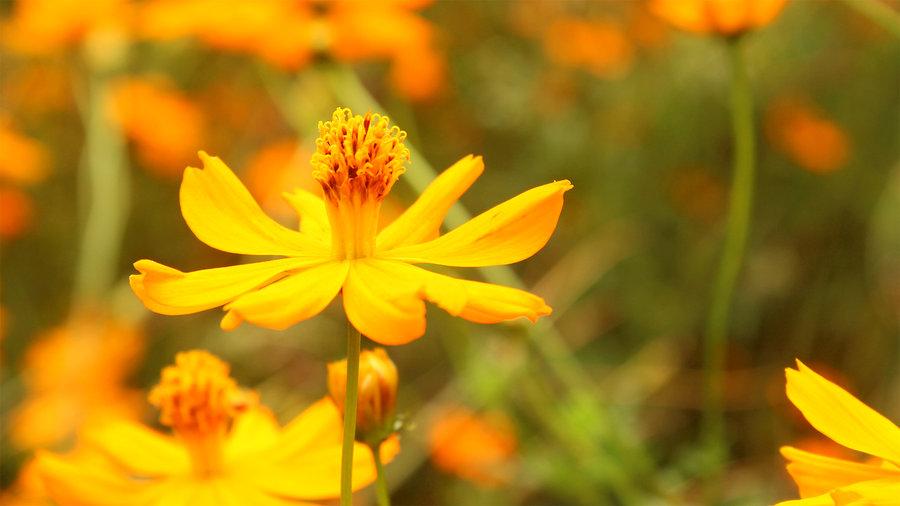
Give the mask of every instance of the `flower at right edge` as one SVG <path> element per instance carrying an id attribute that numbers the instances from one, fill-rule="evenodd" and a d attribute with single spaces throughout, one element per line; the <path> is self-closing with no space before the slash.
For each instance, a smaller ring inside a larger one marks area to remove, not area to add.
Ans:
<path id="1" fill-rule="evenodd" d="M 796 369 L 786 368 L 786 395 L 815 429 L 843 446 L 871 456 L 867 462 L 857 462 L 811 453 L 789 446 L 781 447 L 781 453 L 788 461 L 787 470 L 798 486 L 801 499 L 781 502 L 776 506 L 863 505 L 900 505 L 900 428 L 841 388 L 813 371 L 798 360 Z"/>

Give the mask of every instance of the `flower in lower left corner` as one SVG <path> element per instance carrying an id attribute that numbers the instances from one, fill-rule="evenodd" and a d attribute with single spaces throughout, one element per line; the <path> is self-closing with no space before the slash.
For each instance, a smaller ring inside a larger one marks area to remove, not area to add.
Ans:
<path id="1" fill-rule="evenodd" d="M 80 455 L 91 451 L 93 458 L 88 460 L 45 452 L 39 453 L 37 464 L 50 496 L 61 505 L 135 505 L 160 506 L 173 504 L 206 505 L 295 505 L 340 497 L 341 417 L 334 403 L 327 397 L 316 402 L 284 427 L 280 427 L 271 412 L 259 403 L 255 394 L 240 388 L 230 376 L 228 364 L 203 350 L 178 353 L 175 365 L 164 368 L 159 384 L 149 393 L 149 402 L 160 409 L 160 422 L 175 433 L 170 437 L 139 424 L 117 420 L 98 425 L 85 432 L 79 443 Z M 353 489 L 357 490 L 374 481 L 376 475 L 371 450 L 358 443 L 354 449 Z M 398 450 L 396 439 L 390 439 L 380 449 L 383 460 L 391 460 Z"/>

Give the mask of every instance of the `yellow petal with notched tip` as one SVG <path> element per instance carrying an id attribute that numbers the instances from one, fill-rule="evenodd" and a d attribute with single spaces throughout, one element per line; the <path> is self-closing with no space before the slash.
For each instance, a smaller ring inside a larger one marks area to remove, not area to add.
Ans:
<path id="1" fill-rule="evenodd" d="M 133 275 L 129 278 L 132 289 L 148 309 L 158 313 L 170 315 L 189 314 L 224 305 L 243 294 L 279 279 L 292 270 L 310 266 L 323 261 L 319 259 L 301 258 L 285 258 L 268 261 L 188 272 L 184 272 L 149 260 L 140 260 L 133 265 L 141 274 Z"/>
<path id="2" fill-rule="evenodd" d="M 180 200 L 183 217 L 194 234 L 207 245 L 220 250 L 240 254 L 257 255 L 310 256 L 325 257 L 328 253 L 329 245 L 281 225 L 265 214 L 246 188 L 235 175 L 220 159 L 201 152 L 204 169 L 189 167 L 185 170 L 180 192 Z"/>
<path id="3" fill-rule="evenodd" d="M 843 446 L 896 463 L 900 463 L 900 429 L 892 422 L 854 397 L 843 389 L 814 372 L 798 360 L 798 369 L 786 369 L 787 384 L 786 391 L 788 397 L 815 429 Z"/>
<path id="4" fill-rule="evenodd" d="M 483 172 L 484 166 L 482 158 L 468 155 L 440 174 L 422 193 L 414 203 L 395 220 L 379 233 L 376 242 L 376 250 L 389 250 L 399 246 L 417 244 L 436 237 L 447 213 L 452 206 Z"/>
<path id="5" fill-rule="evenodd" d="M 336 297 L 347 275 L 348 262 L 327 262 L 291 274 L 258 290 L 239 297 L 224 308 L 229 312 L 224 321 L 247 321 L 262 327 L 281 330 L 318 314 Z"/>
<path id="6" fill-rule="evenodd" d="M 430 263 L 450 266 L 469 267 L 511 264 L 530 257 L 546 244 L 556 227 L 563 203 L 563 194 L 573 187 L 567 179 L 533 188 L 477 216 L 453 230 L 433 240 L 413 245 L 402 246 L 381 252 L 380 257 L 416 263 Z"/>

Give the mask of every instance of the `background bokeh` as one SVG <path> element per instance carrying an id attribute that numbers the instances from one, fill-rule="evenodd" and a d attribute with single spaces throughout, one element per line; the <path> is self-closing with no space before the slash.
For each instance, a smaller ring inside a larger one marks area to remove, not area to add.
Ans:
<path id="1" fill-rule="evenodd" d="M 317 123 L 338 106 L 365 107 L 373 97 L 417 148 L 407 175 L 396 186 L 388 206 L 399 211 L 416 196 L 408 180 L 430 178 L 426 164 L 441 170 L 468 153 L 484 155 L 486 172 L 461 201 L 473 213 L 554 178 L 573 180 L 559 228 L 544 251 L 513 268 L 527 286 L 555 308 L 552 318 L 528 332 L 522 324 L 483 326 L 453 319 L 431 306 L 426 337 L 390 351 L 401 373 L 399 409 L 407 421 L 402 453 L 387 471 L 396 504 L 684 504 L 700 502 L 701 336 L 723 232 L 731 163 L 726 43 L 720 38 L 681 33 L 655 18 L 638 1 L 398 2 L 392 8 L 350 15 L 327 3 L 310 9 L 320 22 L 305 25 L 303 44 L 265 23 L 252 14 L 268 2 L 221 2 L 213 14 L 199 2 L 42 1 L 1 2 L 0 101 L 0 237 L 2 241 L 2 369 L 0 481 L 10 504 L 51 504 L 30 495 L 26 463 L 36 448 L 66 449 L 79 426 L 112 414 L 157 421 L 144 396 L 177 351 L 203 347 L 230 362 L 238 382 L 257 389 L 284 422 L 325 393 L 325 363 L 344 355 L 341 307 L 281 333 L 245 326 L 227 334 L 218 328 L 218 311 L 171 318 L 148 313 L 127 288 L 132 261 L 147 257 L 185 270 L 233 264 L 243 259 L 208 248 L 192 235 L 179 215 L 178 186 L 183 167 L 198 164 L 198 149 L 220 157 L 235 170 L 270 214 L 287 224 L 297 222 L 278 195 L 296 186 L 313 187 L 307 171 Z M 758 182 L 748 253 L 737 291 L 728 342 L 726 400 L 730 455 L 723 479 L 729 504 L 761 504 L 796 496 L 777 450 L 783 443 L 837 453 L 785 399 L 783 370 L 798 357 L 893 419 L 900 420 L 900 327 L 900 40 L 851 7 L 852 2 L 794 0 L 771 25 L 746 35 L 758 137 Z M 487 425 L 447 443 L 432 426 L 462 413 L 462 406 Z M 92 205 L 99 205 L 99 232 L 88 232 Z M 476 466 L 488 459 L 485 473 L 463 472 Z"/>

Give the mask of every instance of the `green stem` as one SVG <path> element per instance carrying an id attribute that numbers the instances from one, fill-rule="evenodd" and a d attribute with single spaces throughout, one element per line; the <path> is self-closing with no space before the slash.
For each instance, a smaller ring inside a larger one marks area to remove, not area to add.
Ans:
<path id="1" fill-rule="evenodd" d="M 376 498 L 378 506 L 390 506 L 390 497 L 384 473 L 384 468 L 380 452 L 380 445 L 378 444 L 370 445 L 373 455 L 377 474 L 376 479 Z"/>
<path id="2" fill-rule="evenodd" d="M 359 365 L 361 334 L 347 321 L 347 370 L 346 389 L 344 407 L 344 420 L 341 471 L 341 506 L 352 506 L 352 485 L 353 453 L 356 429 Z"/>
<path id="3" fill-rule="evenodd" d="M 889 32 L 894 36 L 900 38 L 900 14 L 885 3 L 877 0 L 844 0 L 844 3 L 883 28 Z"/>
<path id="4" fill-rule="evenodd" d="M 744 258 L 750 224 L 754 189 L 755 139 L 752 96 L 741 41 L 732 39 L 729 48 L 732 67 L 732 79 L 730 95 L 733 139 L 733 172 L 723 249 L 718 272 L 713 289 L 711 305 L 706 325 L 704 349 L 704 407 L 703 428 L 706 445 L 712 459 L 712 474 L 721 467 L 726 447 L 723 408 L 723 392 L 726 339 L 735 288 Z"/>
<path id="5" fill-rule="evenodd" d="M 129 207 L 129 174 L 126 164 L 127 157 L 124 139 L 117 124 L 110 120 L 108 108 L 110 95 L 109 70 L 92 68 L 89 75 L 85 128 L 86 143 L 83 169 L 80 173 L 80 199 L 84 217 L 75 283 L 75 300 L 98 302 L 114 280 Z"/>

